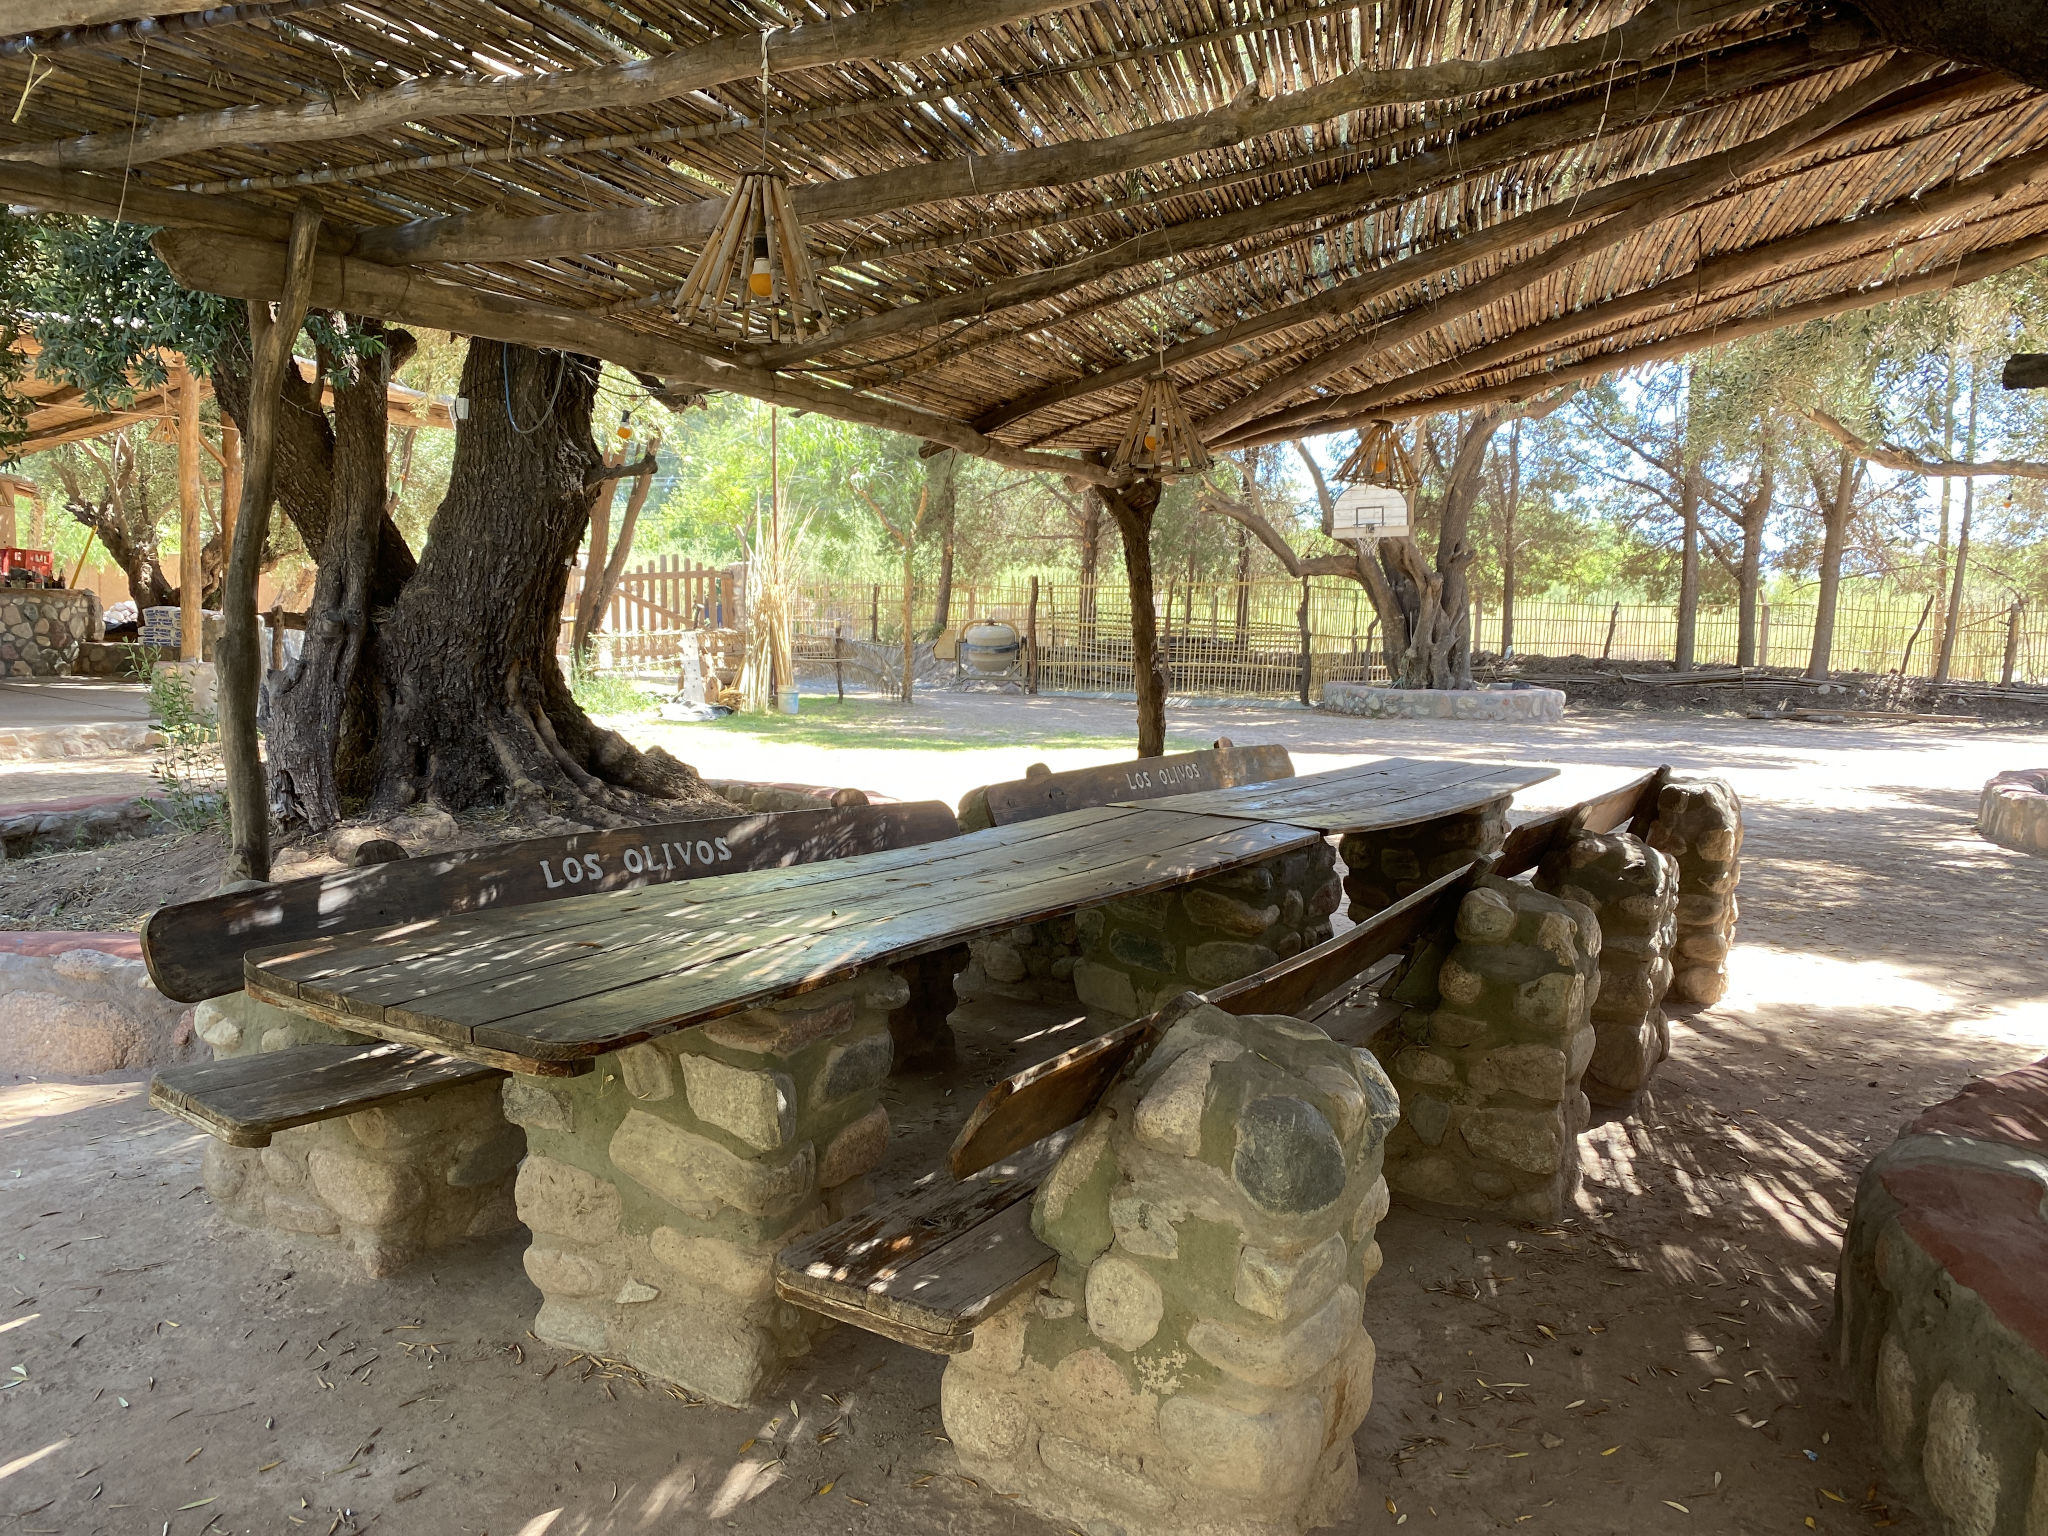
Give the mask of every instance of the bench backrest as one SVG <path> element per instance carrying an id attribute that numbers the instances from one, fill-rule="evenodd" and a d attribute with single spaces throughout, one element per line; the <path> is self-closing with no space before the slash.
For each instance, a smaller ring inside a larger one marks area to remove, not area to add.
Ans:
<path id="1" fill-rule="evenodd" d="M 143 956 L 158 991 L 179 1002 L 195 1002 L 242 988 L 245 951 L 487 908 L 509 908 L 567 897 L 889 850 L 955 836 L 960 829 L 952 811 L 939 801 L 731 816 L 533 839 L 352 869 L 163 907 L 151 914 L 142 932 Z"/>
<path id="2" fill-rule="evenodd" d="M 985 797 L 987 825 L 1003 826 L 1071 810 L 1290 778 L 1295 774 L 1287 749 L 1277 745 L 1235 746 L 1225 741 L 1207 750 L 1101 765 L 990 785 L 962 802 L 963 825 L 978 820 L 968 802 Z"/>

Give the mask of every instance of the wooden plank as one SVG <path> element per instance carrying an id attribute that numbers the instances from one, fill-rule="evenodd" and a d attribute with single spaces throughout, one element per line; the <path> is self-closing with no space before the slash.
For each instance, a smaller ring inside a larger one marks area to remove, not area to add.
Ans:
<path id="1" fill-rule="evenodd" d="M 508 1073 L 555 1077 L 582 1075 L 594 1069 L 591 1061 L 542 1062 L 487 1048 L 465 1045 L 458 1058 L 492 1070 Z M 247 991 L 255 1000 L 290 1009 L 328 1026 L 359 1033 L 368 1033 L 354 1017 L 336 1010 L 266 990 L 256 983 L 251 983 Z M 376 1033 L 381 1042 L 424 1048 L 445 1055 L 447 1041 L 385 1024 Z"/>
<path id="2" fill-rule="evenodd" d="M 457 913 L 514 907 L 603 891 L 626 890 L 736 871 L 804 864 L 949 838 L 959 830 L 951 811 L 937 802 L 747 815 L 536 839 L 402 861 L 167 906 L 151 914 L 142 935 L 144 957 L 158 990 L 176 1001 L 197 1002 L 243 985 L 243 956 L 250 949 L 297 943 L 322 935 L 379 928 Z"/>
<path id="3" fill-rule="evenodd" d="M 1598 797 L 1537 817 L 1514 828 L 1508 835 L 1494 872 L 1508 879 L 1535 867 L 1555 840 L 1576 824 L 1601 834 L 1628 827 L 1641 833 L 1654 817 L 1658 796 L 1671 771 L 1664 765 Z"/>
<path id="4" fill-rule="evenodd" d="M 948 1184 L 936 1172 L 879 1205 L 789 1246 L 776 1258 L 776 1288 L 787 1300 L 871 1327 L 883 1321 L 931 1337 L 908 1340 L 944 1353 L 964 1346 L 973 1324 L 1045 1270 L 1057 1257 L 1030 1232 L 1030 1199 L 1063 1150 L 1069 1136 L 1056 1133 L 958 1183 Z"/>
<path id="5" fill-rule="evenodd" d="M 988 812 L 998 827 L 1085 807 L 1131 803 L 1194 791 L 1219 789 L 1292 777 L 1293 766 L 1284 746 L 1258 745 L 1240 748 L 1234 746 L 1098 766 L 987 786 Z"/>
<path id="6" fill-rule="evenodd" d="M 1148 808 L 1196 814 L 1239 816 L 1343 833 L 1405 825 L 1471 810 L 1557 775 L 1557 768 L 1395 758 L 1270 784 L 1185 794 L 1148 802 Z"/>
<path id="7" fill-rule="evenodd" d="M 503 1075 L 490 1067 L 415 1047 L 380 1041 L 365 1045 L 314 1044 L 157 1072 L 151 1083 L 149 1102 L 234 1146 L 268 1146 L 275 1132 L 398 1101 L 439 1088 Z"/>

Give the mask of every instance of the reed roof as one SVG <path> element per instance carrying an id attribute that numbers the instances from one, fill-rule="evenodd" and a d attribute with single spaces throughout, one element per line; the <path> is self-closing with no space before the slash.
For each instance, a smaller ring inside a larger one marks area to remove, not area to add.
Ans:
<path id="1" fill-rule="evenodd" d="M 277 292 L 282 222 L 302 197 L 319 200 L 335 260 L 316 298 L 403 320 L 583 348 L 687 388 L 724 388 L 914 431 L 1012 461 L 1051 464 L 1117 443 L 1148 373 L 1166 367 L 1202 437 L 1220 447 L 1503 399 L 1775 324 L 1964 281 L 2048 254 L 2048 119 L 2041 90 L 1990 70 L 1895 48 L 1839 7 L 1718 0 L 1106 0 L 1061 8 L 1025 0 L 896 0 L 859 11 L 838 0 L 278 0 L 138 23 L 122 0 L 0 0 L 0 94 L 22 108 L 0 131 L 0 196 L 168 225 L 165 254 L 189 282 L 247 296 Z M 768 158 L 787 173 L 831 325 L 796 343 L 744 346 L 679 322 L 669 307 L 730 188 L 761 160 L 765 114 Z M 25 8 L 77 13 L 79 26 L 20 33 Z"/>

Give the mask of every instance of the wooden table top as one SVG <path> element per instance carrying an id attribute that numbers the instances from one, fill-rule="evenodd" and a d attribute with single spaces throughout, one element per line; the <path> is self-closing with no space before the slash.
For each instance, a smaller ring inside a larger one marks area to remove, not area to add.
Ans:
<path id="1" fill-rule="evenodd" d="M 944 948 L 972 936 L 1217 874 L 1314 843 L 1320 834 L 1309 828 L 1264 820 L 1103 806 L 892 851 L 414 923 L 250 952 L 244 966 L 250 994 L 373 1036 L 432 1046 L 518 1070 L 579 1071 L 600 1054 L 774 999 L 813 990 L 873 966 Z"/>
<path id="2" fill-rule="evenodd" d="M 1361 832 L 1406 825 L 1469 811 L 1558 775 L 1553 767 L 1444 760 L 1389 758 L 1353 767 L 1326 771 L 1296 778 L 1142 801 L 1149 810 L 1230 817 L 1310 828 L 1327 833 Z"/>

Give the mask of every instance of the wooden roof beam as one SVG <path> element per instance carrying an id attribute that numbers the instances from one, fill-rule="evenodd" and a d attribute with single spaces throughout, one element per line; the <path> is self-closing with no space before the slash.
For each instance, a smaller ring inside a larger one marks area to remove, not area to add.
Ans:
<path id="1" fill-rule="evenodd" d="M 779 377 L 762 369 L 722 367 L 721 360 L 671 338 L 653 336 L 583 313 L 470 289 L 423 275 L 324 252 L 314 262 L 310 305 L 520 345 L 569 351 L 600 358 L 630 371 L 755 398 L 923 438 L 1019 469 L 1048 471 L 1101 483 L 1117 483 L 1128 476 L 1079 458 L 1012 447 L 984 436 L 964 422 L 847 390 Z M 155 238 L 155 249 L 180 283 L 196 290 L 256 301 L 275 299 L 284 282 L 285 252 L 281 244 L 194 230 L 163 230 Z"/>
<path id="2" fill-rule="evenodd" d="M 736 33 L 662 56 L 626 64 L 513 78 L 478 73 L 421 77 L 358 97 L 243 106 L 153 120 L 137 128 L 6 147 L 0 157 L 62 168 L 112 169 L 227 147 L 310 142 L 357 136 L 443 116 L 506 118 L 558 112 L 586 112 L 655 104 L 692 91 L 758 76 L 764 67 L 780 72 L 865 59 L 920 57 L 992 28 L 1062 8 L 1058 0 L 898 0 L 881 8 L 764 33 Z"/>
<path id="3" fill-rule="evenodd" d="M 1262 135 L 1308 126 L 1376 105 L 1437 98 L 1444 80 L 1490 69 L 1504 85 L 1557 72 L 1541 62 L 1561 49 L 1520 54 L 1487 66 L 1441 65 L 1414 71 L 1355 71 L 1334 81 L 1267 100 L 1248 97 L 1219 108 L 1113 136 L 995 154 L 964 156 L 869 175 L 794 186 L 791 193 L 798 216 L 806 223 L 879 214 L 906 206 L 1062 185 L 1125 173 L 1132 168 L 1224 148 Z M 510 218 L 471 214 L 429 219 L 363 232 L 358 249 L 370 259 L 426 264 L 520 261 L 628 249 L 701 244 L 716 222 L 722 201 L 709 198 L 683 205 Z M 1661 0 L 1619 31 L 1638 30 L 1629 40 L 1602 34 L 1617 66 L 1708 22 L 1708 12 L 1693 14 L 1673 0 Z M 1817 29 L 1831 51 L 1868 51 L 1874 39 L 1858 25 L 1830 22 Z M 1720 4 L 1713 14 L 1740 14 L 1755 7 L 1747 4 Z M 1571 47 L 1590 50 L 1597 39 Z"/>
<path id="4" fill-rule="evenodd" d="M 1804 274 L 1790 269 L 1878 242 L 1905 238 L 2024 189 L 2048 183 L 2048 148 L 2012 158 L 1937 192 L 1899 200 L 1881 210 L 1807 230 L 1793 236 L 1717 256 L 1673 277 L 1623 296 L 1515 332 L 1431 368 L 1418 370 L 1373 388 L 1317 402 L 1318 414 L 1357 417 L 1433 388 L 1502 366 L 1527 354 L 1551 351 L 1593 331 L 1615 328 L 1675 303 L 1698 304 L 1716 302 L 1708 296 L 1779 273 L 1787 281 Z"/>
<path id="5" fill-rule="evenodd" d="M 1549 108 L 1355 177 L 1301 193 L 1148 232 L 1052 268 L 986 283 L 850 321 L 817 338 L 757 353 L 758 362 L 774 367 L 871 344 L 877 340 L 1057 297 L 1077 286 L 1164 258 L 1183 256 L 1329 214 L 1360 216 L 1374 207 L 1406 200 L 1435 185 L 1659 118 L 1674 116 L 1749 90 L 1852 61 L 1862 53 L 1822 51 L 1822 45 L 1803 38 L 1748 47 L 1721 58 L 1626 82 L 1589 99 Z"/>
<path id="6" fill-rule="evenodd" d="M 1522 401 L 1534 393 L 1586 382 L 1625 370 L 1667 361 L 1767 332 L 1784 329 L 1926 293 L 1949 291 L 2048 256 L 2048 233 L 1981 250 L 1959 262 L 1946 262 L 1930 271 L 1780 309 L 1773 308 L 1742 322 L 1714 325 L 1500 385 L 1374 409 L 1369 416 L 1248 430 L 1229 439 L 1228 448 L 1247 448 L 1355 429 L 1368 420 L 1402 420 Z"/>
<path id="7" fill-rule="evenodd" d="M 1682 174 L 1589 230 L 1559 242 L 1544 253 L 1418 309 L 1363 338 L 1328 349 L 1212 414 L 1197 427 L 1205 441 L 1219 440 L 1241 424 L 1257 419 L 1260 428 L 1281 425 L 1291 413 L 1280 409 L 1288 399 L 1386 349 L 1499 301 L 1706 200 L 1724 188 L 1807 146 L 1839 124 L 1897 90 L 1912 85 L 1940 65 L 1925 54 L 1897 58 L 1771 132 L 1737 146 L 1685 163 Z"/>
<path id="8" fill-rule="evenodd" d="M 1181 342 L 1150 356 L 1049 385 L 981 413 L 974 422 L 982 431 L 993 431 L 1055 405 L 1127 384 L 1158 370 L 1321 319 L 1341 316 L 1401 288 L 1568 227 L 1593 221 L 1688 174 L 1693 167 L 1684 163 L 1608 185 L 1426 249 L 1297 301 Z M 1822 139 L 1800 146 L 1799 155 L 1809 154 L 1853 127 L 1860 133 L 1885 125 L 1893 116 L 1888 103 L 1848 121 Z M 2009 88 L 1977 76 L 1966 83 L 1972 96 Z M 1458 158 L 1463 162 L 1469 151 L 1461 147 Z M 1894 153 L 1889 146 L 1869 153 Z"/>

